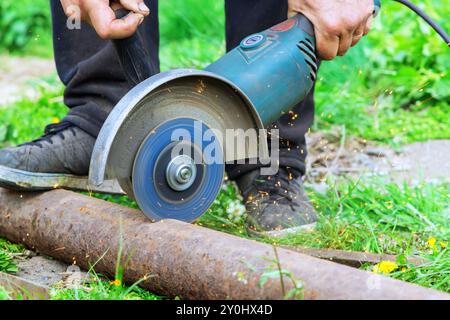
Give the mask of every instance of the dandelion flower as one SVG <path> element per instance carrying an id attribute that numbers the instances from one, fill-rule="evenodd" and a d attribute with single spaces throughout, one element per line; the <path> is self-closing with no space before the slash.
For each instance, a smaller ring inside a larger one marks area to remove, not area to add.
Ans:
<path id="1" fill-rule="evenodd" d="M 398 269 L 398 265 L 394 262 L 388 261 L 383 261 L 373 267 L 373 271 L 374 273 L 378 273 L 389 274 Z"/>
<path id="2" fill-rule="evenodd" d="M 118 287 L 121 286 L 121 282 L 122 283 L 120 279 L 115 279 L 115 280 L 110 282 L 110 286 L 111 285 Z"/>
<path id="3" fill-rule="evenodd" d="M 436 238 L 432 237 L 430 237 L 427 242 L 428 246 L 433 249 L 434 248 L 435 248 L 437 240 Z"/>

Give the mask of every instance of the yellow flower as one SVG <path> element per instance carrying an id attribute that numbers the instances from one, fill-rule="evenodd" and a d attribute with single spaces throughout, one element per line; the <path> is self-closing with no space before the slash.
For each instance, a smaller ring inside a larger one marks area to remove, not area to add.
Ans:
<path id="1" fill-rule="evenodd" d="M 449 243 L 441 241 L 440 244 L 441 248 L 443 249 L 447 248 L 448 244 Z"/>
<path id="2" fill-rule="evenodd" d="M 427 242 L 427 243 L 430 248 L 434 249 L 436 245 L 437 239 L 433 237 L 430 237 Z"/>
<path id="3" fill-rule="evenodd" d="M 110 285 L 113 285 L 117 287 L 121 286 L 121 280 L 119 279 L 115 279 L 115 280 L 110 282 Z"/>
<path id="4" fill-rule="evenodd" d="M 379 273 L 388 274 L 398 269 L 398 265 L 394 262 L 388 261 L 383 261 L 373 267 L 373 272 L 375 273 Z"/>
<path id="5" fill-rule="evenodd" d="M 56 117 L 52 118 L 52 123 L 55 124 L 59 123 L 60 121 L 60 119 Z"/>

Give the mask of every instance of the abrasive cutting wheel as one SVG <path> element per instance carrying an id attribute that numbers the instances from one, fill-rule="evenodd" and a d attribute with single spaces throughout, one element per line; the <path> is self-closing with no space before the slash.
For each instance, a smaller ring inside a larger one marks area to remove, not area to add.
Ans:
<path id="1" fill-rule="evenodd" d="M 134 195 L 139 206 L 148 217 L 153 220 L 170 219 L 175 219 L 188 222 L 192 222 L 200 216 L 212 205 L 221 187 L 224 174 L 224 165 L 221 147 L 215 137 L 209 141 L 203 141 L 200 136 L 195 139 L 196 129 L 202 132 L 210 132 L 207 126 L 193 119 L 187 118 L 178 118 L 163 123 L 150 133 L 140 147 L 134 163 L 132 180 Z M 186 134 L 191 138 L 180 141 L 174 141 L 174 135 L 178 132 Z M 205 153 L 205 148 L 210 148 L 216 146 L 210 155 Z"/>
<path id="2" fill-rule="evenodd" d="M 226 80 L 208 72 L 191 70 L 176 70 L 155 75 L 133 88 L 117 105 L 111 113 L 102 128 L 96 143 L 91 161 L 90 178 L 93 185 L 98 185 L 107 179 L 117 179 L 121 187 L 129 197 L 135 199 L 143 213 L 152 220 L 174 219 L 188 222 L 192 222 L 205 213 L 212 204 L 220 191 L 225 171 L 225 162 L 257 157 L 259 153 L 249 144 L 238 148 L 232 143 L 224 143 L 229 128 L 234 135 L 236 129 L 243 130 L 262 128 L 262 123 L 249 106 L 246 98 Z M 264 144 L 260 152 L 267 154 L 267 148 Z"/>

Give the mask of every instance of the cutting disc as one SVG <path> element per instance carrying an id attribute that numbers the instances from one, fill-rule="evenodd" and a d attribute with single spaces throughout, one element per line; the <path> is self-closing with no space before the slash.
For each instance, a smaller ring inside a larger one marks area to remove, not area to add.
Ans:
<path id="1" fill-rule="evenodd" d="M 140 147 L 134 162 L 132 180 L 132 185 L 134 196 L 139 206 L 146 216 L 153 220 L 174 219 L 188 222 L 192 222 L 205 213 L 215 200 L 220 190 L 223 181 L 225 165 L 224 167 L 222 146 L 207 125 L 191 118 L 176 118 L 163 123 L 149 134 Z M 208 132 L 208 139 L 202 139 L 204 132 Z M 183 133 L 183 139 L 178 138 L 177 133 Z"/>

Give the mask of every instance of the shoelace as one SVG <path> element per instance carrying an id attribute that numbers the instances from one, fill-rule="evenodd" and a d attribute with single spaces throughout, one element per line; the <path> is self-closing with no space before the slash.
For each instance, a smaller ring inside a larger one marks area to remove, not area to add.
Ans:
<path id="1" fill-rule="evenodd" d="M 53 142 L 52 138 L 56 135 L 58 135 L 63 141 L 65 138 L 63 131 L 70 129 L 71 133 L 75 136 L 76 136 L 76 132 L 73 128 L 73 124 L 64 121 L 59 123 L 54 124 L 50 124 L 45 127 L 44 135 L 41 137 L 33 141 L 22 144 L 21 146 L 31 145 L 33 146 L 37 146 L 41 148 L 43 147 L 42 143 L 45 142 L 49 142 L 47 143 L 53 144 Z"/>
<path id="2" fill-rule="evenodd" d="M 280 168 L 279 172 L 276 176 L 266 177 L 261 177 L 255 180 L 254 185 L 262 197 L 262 202 L 271 202 L 275 201 L 279 203 L 286 201 L 291 203 L 293 199 L 293 195 L 297 193 L 290 191 L 295 188 L 300 188 L 299 184 L 295 175 L 284 168 Z"/>

